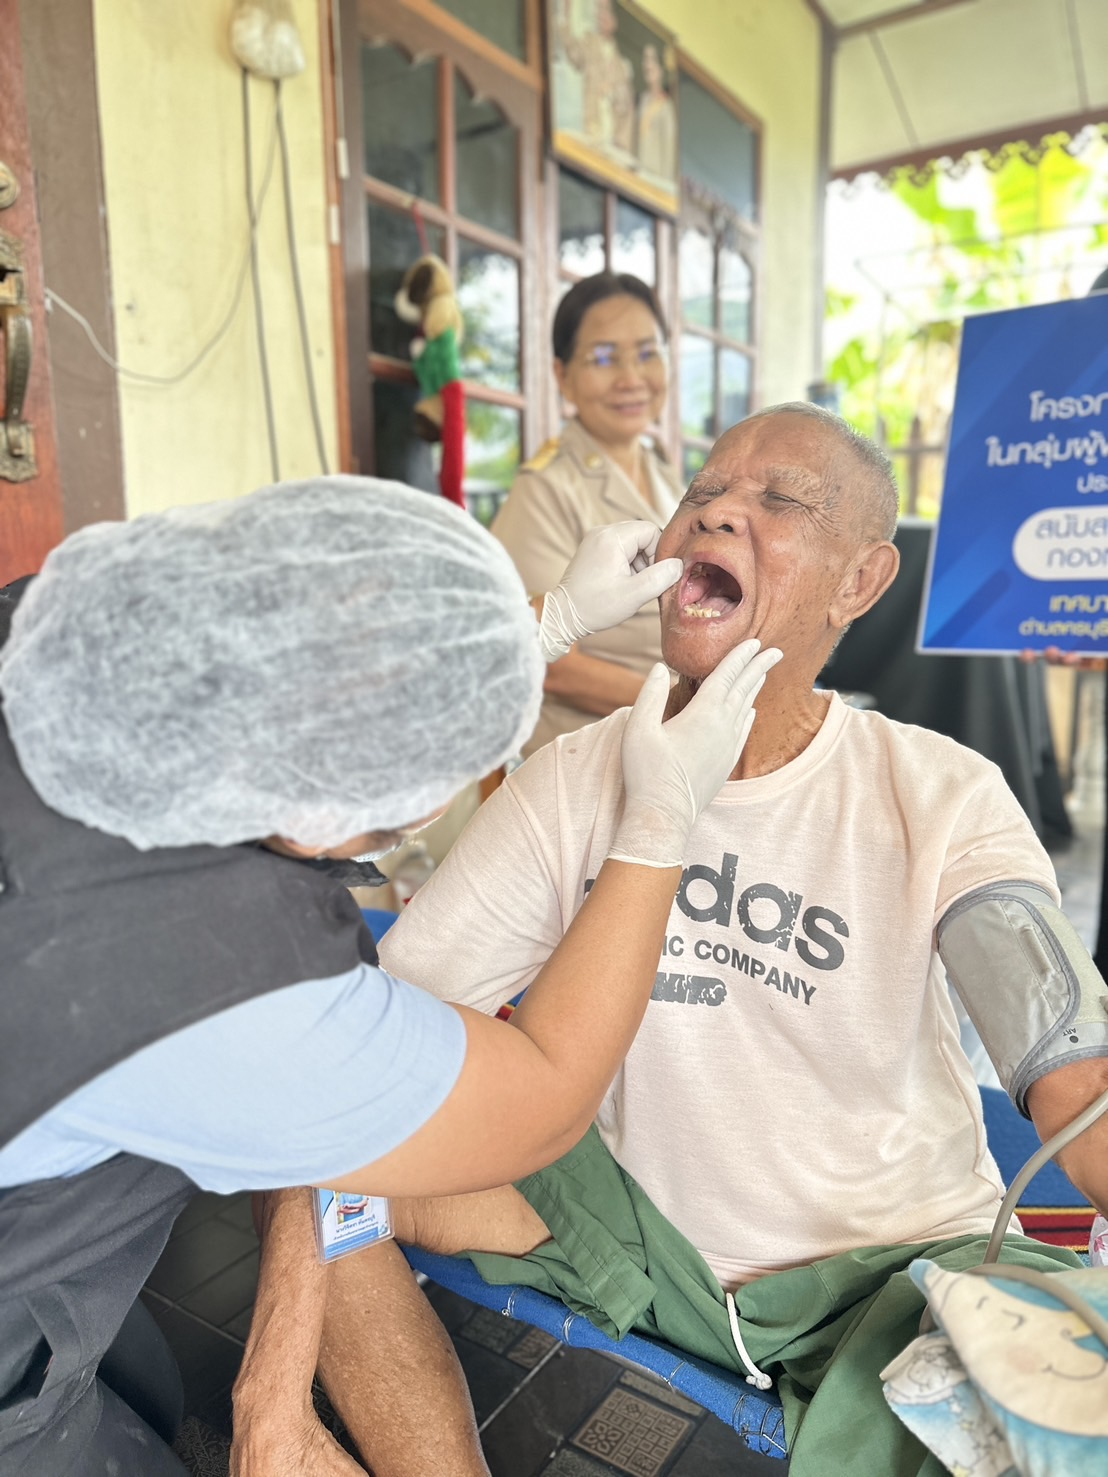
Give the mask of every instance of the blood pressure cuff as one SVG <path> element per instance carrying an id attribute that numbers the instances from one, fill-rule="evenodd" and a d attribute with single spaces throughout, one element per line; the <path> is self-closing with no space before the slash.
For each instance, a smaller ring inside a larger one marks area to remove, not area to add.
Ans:
<path id="1" fill-rule="evenodd" d="M 937 927 L 938 950 L 950 980 L 961 999 L 996 1068 L 1000 1081 L 1022 1115 L 1029 1118 L 1025 1095 L 1033 1082 L 1064 1064 L 1108 1055 L 1108 988 L 1073 927 L 1044 889 L 1032 883 L 1006 882 L 981 887 L 952 905 Z"/>

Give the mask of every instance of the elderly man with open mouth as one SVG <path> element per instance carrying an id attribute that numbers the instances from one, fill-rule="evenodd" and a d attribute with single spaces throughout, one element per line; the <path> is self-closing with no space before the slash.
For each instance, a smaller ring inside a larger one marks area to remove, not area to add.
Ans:
<path id="1" fill-rule="evenodd" d="M 661 597 L 664 658 L 677 676 L 669 709 L 681 708 L 728 651 L 752 636 L 784 653 L 759 695 L 757 719 L 734 773 L 692 830 L 647 1016 L 588 1135 L 557 1164 L 510 1187 L 394 1207 L 401 1240 L 471 1257 L 489 1281 L 526 1283 L 563 1298 L 616 1336 L 634 1327 L 694 1354 L 775 1380 L 784 1404 L 792 1477 L 905 1477 L 942 1470 L 884 1406 L 879 1372 L 914 1337 L 923 1303 L 905 1269 L 920 1256 L 956 1271 L 980 1261 L 1003 1195 L 946 985 L 947 973 L 973 1009 L 1005 1085 L 1045 1139 L 1108 1087 L 1108 1024 L 1104 986 L 1061 912 L 1052 865 L 995 766 L 944 737 L 850 708 L 813 684 L 844 629 L 880 598 L 896 574 L 896 490 L 886 458 L 841 419 L 798 403 L 759 413 L 722 436 L 661 538 L 656 557 L 682 559 L 684 576 Z M 242 1476 L 292 1474 L 313 1418 L 306 1394 L 316 1362 L 333 1401 L 377 1477 L 487 1474 L 463 1379 L 449 1343 L 394 1246 L 376 1248 L 324 1272 L 314 1265 L 306 1204 L 293 1193 L 271 1203 L 256 1327 L 236 1394 L 236 1464 Z M 383 943 L 387 967 L 444 996 L 492 1013 L 529 983 L 587 897 L 621 810 L 620 740 L 626 709 L 541 749 L 495 793 Z M 1108 1118 L 1068 1150 L 1067 1172 L 1102 1209 L 1108 1202 Z M 1011 1225 L 1002 1257 L 1048 1271 L 1078 1265 L 1072 1253 L 1028 1241 Z M 333 1472 L 355 1470 L 335 1448 Z"/>

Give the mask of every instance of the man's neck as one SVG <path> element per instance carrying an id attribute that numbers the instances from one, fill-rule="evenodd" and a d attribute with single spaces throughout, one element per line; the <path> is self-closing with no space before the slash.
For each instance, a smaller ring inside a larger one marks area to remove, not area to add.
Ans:
<path id="1" fill-rule="evenodd" d="M 771 672 L 756 701 L 757 718 L 735 769 L 730 776 L 731 780 L 750 779 L 775 772 L 802 754 L 820 730 L 827 712 L 828 700 L 827 695 L 815 691 L 810 683 L 790 683 L 782 677 L 775 681 L 776 671 Z M 679 676 L 667 703 L 666 718 L 683 710 L 699 686 L 698 680 Z"/>

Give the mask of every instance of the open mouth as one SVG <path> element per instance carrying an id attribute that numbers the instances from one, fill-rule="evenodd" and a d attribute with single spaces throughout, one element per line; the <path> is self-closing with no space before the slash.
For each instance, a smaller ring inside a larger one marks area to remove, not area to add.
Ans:
<path id="1" fill-rule="evenodd" d="M 711 620 L 724 618 L 732 613 L 742 602 L 743 594 L 741 587 L 730 572 L 715 564 L 701 561 L 692 564 L 686 572 L 679 589 L 679 604 L 682 614 L 692 617 Z"/>

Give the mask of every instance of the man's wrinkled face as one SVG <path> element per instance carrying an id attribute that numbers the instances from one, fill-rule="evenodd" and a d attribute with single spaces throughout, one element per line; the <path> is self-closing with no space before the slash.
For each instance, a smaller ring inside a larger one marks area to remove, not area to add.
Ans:
<path id="1" fill-rule="evenodd" d="M 782 649 L 786 660 L 822 662 L 822 655 L 842 626 L 835 613 L 835 596 L 860 546 L 855 507 L 842 466 L 843 455 L 836 437 L 818 422 L 799 414 L 781 413 L 741 424 L 720 438 L 661 537 L 655 558 L 681 557 L 684 576 L 661 597 L 663 655 L 668 665 L 684 677 L 703 678 L 734 647 L 751 636 Z"/>

